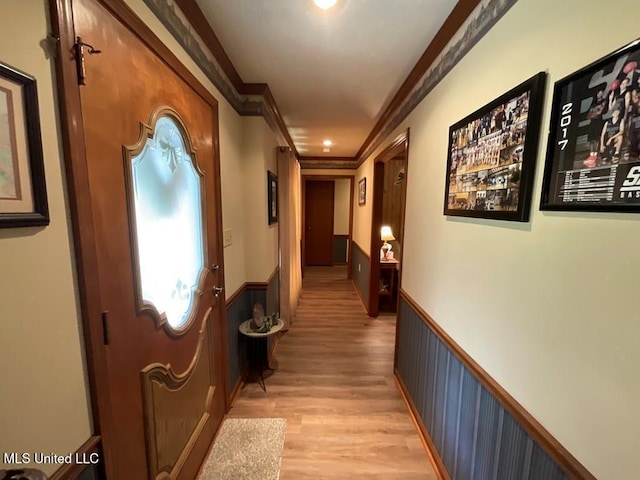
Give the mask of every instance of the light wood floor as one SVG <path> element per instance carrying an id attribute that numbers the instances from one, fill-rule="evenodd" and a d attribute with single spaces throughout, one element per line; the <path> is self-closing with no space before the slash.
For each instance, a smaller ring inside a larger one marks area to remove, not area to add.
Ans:
<path id="1" fill-rule="evenodd" d="M 351 281 L 346 279 L 346 270 L 343 266 L 306 268 L 301 301 L 295 322 L 279 341 L 275 355 L 277 370 L 266 379 L 267 393 L 256 383 L 250 383 L 242 390 L 230 412 L 230 417 L 280 417 L 288 419 L 280 480 L 320 479 L 432 479 L 436 477 L 393 378 L 393 358 L 395 327 L 395 316 L 386 316 L 371 320 L 365 313 Z"/>

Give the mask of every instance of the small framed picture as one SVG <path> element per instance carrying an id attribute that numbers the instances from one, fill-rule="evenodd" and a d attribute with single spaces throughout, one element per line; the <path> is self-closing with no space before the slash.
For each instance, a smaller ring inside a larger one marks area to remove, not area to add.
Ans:
<path id="1" fill-rule="evenodd" d="M 358 183 L 358 204 L 363 206 L 366 202 L 366 177 L 363 177 Z"/>
<path id="2" fill-rule="evenodd" d="M 278 183 L 277 176 L 272 172 L 268 171 L 268 183 L 267 187 L 268 199 L 267 205 L 268 207 L 268 224 L 270 225 L 274 224 L 278 222 Z"/>
<path id="3" fill-rule="evenodd" d="M 538 148 L 541 112 L 547 73 L 540 72 L 470 115 L 450 127 L 447 172 L 444 205 L 444 215 L 527 222 L 529 218 L 533 178 Z"/>
<path id="4" fill-rule="evenodd" d="M 38 105 L 36 81 L 33 77 L 0 62 L 0 228 L 36 226 L 49 225 L 49 220 Z"/>
<path id="5" fill-rule="evenodd" d="M 635 212 L 640 212 L 640 40 L 636 40 L 555 83 L 540 210 Z"/>

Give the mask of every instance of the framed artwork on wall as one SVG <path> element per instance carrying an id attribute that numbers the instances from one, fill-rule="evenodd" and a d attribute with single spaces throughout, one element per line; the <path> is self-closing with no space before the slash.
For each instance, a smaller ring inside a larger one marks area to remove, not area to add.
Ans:
<path id="1" fill-rule="evenodd" d="M 363 177 L 358 183 L 358 204 L 363 206 L 366 202 L 366 177 Z"/>
<path id="2" fill-rule="evenodd" d="M 274 224 L 278 222 L 278 183 L 277 176 L 272 172 L 268 170 L 267 188 L 268 200 L 267 204 L 268 208 L 268 224 L 270 225 Z"/>
<path id="3" fill-rule="evenodd" d="M 444 208 L 445 215 L 527 222 L 529 218 L 531 194 L 539 138 L 540 120 L 546 80 L 546 73 L 540 72 L 534 76 L 450 127 L 449 133 L 448 156 Z"/>
<path id="4" fill-rule="evenodd" d="M 540 210 L 568 210 L 627 212 L 640 212 L 640 39 L 602 58 L 555 83 Z"/>
<path id="5" fill-rule="evenodd" d="M 0 228 L 35 226 L 49 225 L 49 219 L 39 117 L 36 80 L 32 77 L 8 65 L 0 63 Z"/>

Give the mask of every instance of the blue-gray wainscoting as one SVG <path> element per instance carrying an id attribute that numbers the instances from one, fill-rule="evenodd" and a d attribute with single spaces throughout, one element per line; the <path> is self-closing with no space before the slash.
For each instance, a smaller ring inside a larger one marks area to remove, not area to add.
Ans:
<path id="1" fill-rule="evenodd" d="M 332 250 L 333 262 L 334 265 L 342 265 L 347 264 L 348 260 L 348 253 L 349 235 L 337 235 L 333 234 L 333 246 Z"/>
<path id="2" fill-rule="evenodd" d="M 563 480 L 571 478 L 531 437 L 513 417 L 456 356 L 405 298 L 401 296 L 398 317 L 396 371 L 401 385 L 409 399 L 418 421 L 422 423 L 451 479 L 460 480 Z M 588 473 L 575 478 L 592 478 Z"/>
<path id="3" fill-rule="evenodd" d="M 356 242 L 351 242 L 352 245 L 351 252 L 352 263 L 351 261 L 352 277 L 355 285 L 364 305 L 368 310 L 369 300 L 369 282 L 371 267 L 370 259 L 367 255 Z"/>
<path id="4" fill-rule="evenodd" d="M 266 315 L 275 312 L 279 312 L 279 277 L 277 270 L 266 284 L 246 284 L 241 287 L 241 292 L 233 298 L 232 302 L 227 305 L 227 327 L 229 382 L 230 390 L 234 390 L 241 378 L 247 362 L 246 339 L 238 330 L 241 323 L 252 317 L 254 303 L 261 303 L 264 307 Z M 271 352 L 274 338 L 269 336 L 268 351 Z"/>

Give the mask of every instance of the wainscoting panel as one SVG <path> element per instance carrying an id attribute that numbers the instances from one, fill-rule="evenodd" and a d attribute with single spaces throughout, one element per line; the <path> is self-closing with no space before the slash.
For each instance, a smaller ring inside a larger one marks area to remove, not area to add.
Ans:
<path id="1" fill-rule="evenodd" d="M 542 448 L 513 416 L 439 337 L 423 318 L 420 312 L 416 311 L 403 294 L 400 300 L 397 331 L 397 357 L 396 372 L 407 395 L 413 403 L 417 420 L 423 424 L 450 478 L 457 480 L 511 479 L 526 480 L 563 480 L 571 478 L 593 478 L 587 471 L 584 475 L 570 475 Z M 572 457 L 567 462 L 578 462 Z M 577 463 L 576 471 L 583 467 Z"/>
<path id="2" fill-rule="evenodd" d="M 348 251 L 349 235 L 333 235 L 333 265 L 342 265 L 347 264 L 348 258 Z"/>
<path id="3" fill-rule="evenodd" d="M 359 295 L 365 306 L 369 306 L 369 282 L 371 266 L 369 257 L 366 254 L 355 242 L 352 242 L 351 255 L 352 260 L 351 267 L 353 280 Z"/>

